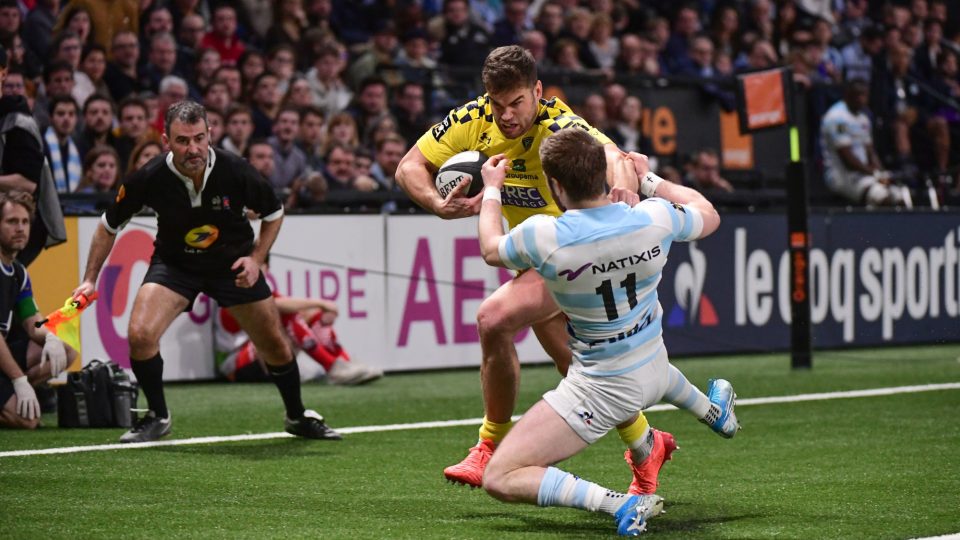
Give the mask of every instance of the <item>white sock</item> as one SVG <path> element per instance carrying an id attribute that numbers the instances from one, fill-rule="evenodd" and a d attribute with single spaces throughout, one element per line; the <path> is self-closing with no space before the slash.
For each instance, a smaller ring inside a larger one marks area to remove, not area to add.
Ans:
<path id="1" fill-rule="evenodd" d="M 605 488 L 553 467 L 548 467 L 546 473 L 542 479 L 538 494 L 538 506 L 553 506 L 577 508 L 595 512 L 601 511 L 614 515 L 623 504 L 628 496 Z"/>

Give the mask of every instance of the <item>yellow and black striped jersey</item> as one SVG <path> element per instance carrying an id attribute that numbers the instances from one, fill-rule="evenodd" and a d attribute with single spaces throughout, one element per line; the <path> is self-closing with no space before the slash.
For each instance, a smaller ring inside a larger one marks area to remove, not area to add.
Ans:
<path id="1" fill-rule="evenodd" d="M 540 100 L 534 126 L 520 137 L 513 139 L 506 138 L 495 123 L 488 96 L 484 95 L 451 111 L 445 118 L 420 137 L 416 144 L 428 161 L 438 168 L 448 159 L 458 153 L 470 150 L 480 151 L 489 156 L 504 153 L 509 160 L 506 179 L 502 194 L 502 210 L 511 228 L 533 215 L 542 214 L 558 216 L 561 212 L 553 198 L 543 171 L 539 156 L 540 142 L 550 134 L 569 127 L 576 127 L 586 130 L 602 144 L 611 143 L 610 139 L 576 114 L 558 98 Z"/>

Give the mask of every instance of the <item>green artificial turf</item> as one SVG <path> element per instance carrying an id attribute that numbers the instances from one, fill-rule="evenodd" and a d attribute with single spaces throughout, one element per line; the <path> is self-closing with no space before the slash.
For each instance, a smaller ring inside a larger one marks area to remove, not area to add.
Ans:
<path id="1" fill-rule="evenodd" d="M 499 503 L 481 491 L 445 484 L 441 470 L 461 458 L 476 439 L 476 426 L 350 434 L 341 443 L 282 439 L 52 455 L 0 458 L 0 538 L 155 538 L 159 537 L 234 538 L 550 538 L 613 537 L 616 532 L 610 517 L 571 509 L 549 509 Z M 666 499 L 666 514 L 650 522 L 646 537 L 663 538 L 909 538 L 960 532 L 960 389 L 918 393 L 737 407 L 743 430 L 734 440 L 723 440 L 683 411 L 649 412 L 652 425 L 674 433 L 681 448 L 661 472 L 660 494 Z M 960 345 L 817 353 L 813 371 L 791 371 L 785 354 L 678 360 L 674 363 L 699 387 L 714 375 L 732 380 L 740 399 L 960 381 Z M 470 418 L 482 415 L 477 371 L 458 371 L 391 375 L 366 387 L 340 388 L 314 383 L 304 386 L 305 402 L 323 413 L 335 428 Z M 173 439 L 282 431 L 282 407 L 273 385 L 168 384 L 167 394 L 174 421 Z M 622 459 L 622 443 L 614 433 L 559 467 L 611 488 L 626 489 L 631 476 Z M 0 431 L 0 451 L 113 443 L 123 430 L 68 430 L 46 427 L 34 432 Z M 560 380 L 552 367 L 524 367 L 519 413 Z"/>

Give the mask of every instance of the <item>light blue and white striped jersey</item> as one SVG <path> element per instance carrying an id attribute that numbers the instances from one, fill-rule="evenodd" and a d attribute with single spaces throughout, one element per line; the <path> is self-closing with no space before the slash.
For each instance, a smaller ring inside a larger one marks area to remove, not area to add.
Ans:
<path id="1" fill-rule="evenodd" d="M 672 242 L 697 239 L 703 230 L 703 218 L 695 208 L 672 203 L 660 198 L 649 198 L 631 208 L 623 202 L 595 208 L 568 210 L 558 218 L 540 214 L 527 219 L 500 240 L 499 255 L 505 265 L 516 270 L 532 268 L 542 276 L 549 291 L 569 320 L 570 344 L 575 356 L 585 367 L 598 369 L 597 375 L 619 374 L 639 366 L 635 355 L 622 361 L 632 365 L 619 365 L 625 353 L 640 349 L 654 355 L 661 346 L 661 311 L 656 290 Z"/>

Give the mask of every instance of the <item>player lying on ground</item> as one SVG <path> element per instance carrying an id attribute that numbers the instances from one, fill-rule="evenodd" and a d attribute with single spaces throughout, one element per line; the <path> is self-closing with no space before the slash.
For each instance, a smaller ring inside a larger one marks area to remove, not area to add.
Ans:
<path id="1" fill-rule="evenodd" d="M 286 297 L 274 291 L 274 300 L 280 313 L 281 323 L 295 355 L 302 351 L 324 368 L 328 383 L 339 385 L 358 385 L 373 381 L 383 376 L 383 371 L 353 360 L 337 339 L 333 326 L 338 314 L 337 306 L 333 302 L 321 299 Z M 215 323 L 215 345 L 219 370 L 228 380 L 244 382 L 260 382 L 269 380 L 268 367 L 258 353 L 255 346 L 236 320 L 226 308 L 219 308 Z M 262 270 L 265 274 L 270 271 L 265 264 Z"/>
<path id="2" fill-rule="evenodd" d="M 542 276 L 552 298 L 568 318 L 574 360 L 561 384 L 533 406 L 507 435 L 485 469 L 482 487 L 499 500 L 579 508 L 614 515 L 620 535 L 636 536 L 646 528 L 646 520 L 662 511 L 663 499 L 653 494 L 631 495 L 609 490 L 551 466 L 583 450 L 615 426 L 635 423 L 641 411 L 671 393 L 672 376 L 680 371 L 671 370 L 661 331 L 661 312 L 656 289 L 672 242 L 699 239 L 715 231 L 721 220 L 711 204 L 695 190 L 665 182 L 648 172 L 647 157 L 634 153 L 620 167 L 635 166 L 644 194 L 651 198 L 637 204 L 612 203 L 605 191 L 606 163 L 602 146 L 583 130 L 564 130 L 543 141 L 539 152 L 552 190 L 566 211 L 560 216 L 533 216 L 505 235 L 500 210 L 507 160 L 502 154 L 490 158 L 483 168 L 484 191 L 479 224 L 480 250 L 486 263 L 518 270 L 532 269 Z M 720 411 L 715 421 L 732 435 L 736 430 L 732 387 L 725 381 L 713 381 L 709 400 L 682 378 L 695 409 Z M 631 446 L 631 453 L 646 454 L 654 443 L 654 435 L 644 425 L 646 433 Z"/>

